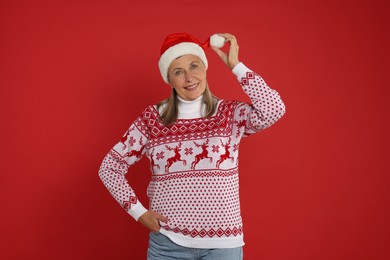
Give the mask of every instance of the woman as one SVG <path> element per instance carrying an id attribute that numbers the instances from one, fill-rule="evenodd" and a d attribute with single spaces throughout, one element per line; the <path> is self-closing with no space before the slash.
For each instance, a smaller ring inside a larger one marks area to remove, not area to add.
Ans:
<path id="1" fill-rule="evenodd" d="M 127 212 L 151 231 L 149 240 L 148 259 L 225 259 L 242 259 L 243 231 L 240 210 L 238 176 L 238 151 L 241 138 L 260 131 L 272 125 L 285 114 L 285 107 L 278 93 L 267 86 L 263 79 L 238 60 L 238 45 L 235 37 L 227 33 L 213 35 L 204 45 L 188 33 L 170 34 L 162 44 L 159 68 L 164 81 L 172 87 L 172 96 L 156 105 L 147 107 L 133 123 L 118 144 L 114 146 L 104 159 L 98 174 L 106 187 Z M 211 94 L 207 82 L 206 73 L 208 65 L 205 50 L 210 44 L 213 49 L 236 76 L 245 93 L 249 96 L 252 104 L 235 101 L 219 100 Z M 150 200 L 149 209 L 145 209 L 126 180 L 125 175 L 129 167 L 140 159 L 144 154 L 150 159 L 152 176 L 147 192 Z M 220 49 L 225 42 L 230 44 L 228 54 Z"/>

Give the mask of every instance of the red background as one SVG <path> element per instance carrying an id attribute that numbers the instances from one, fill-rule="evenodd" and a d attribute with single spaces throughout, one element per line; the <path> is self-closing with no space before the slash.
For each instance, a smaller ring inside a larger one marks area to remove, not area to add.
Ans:
<path id="1" fill-rule="evenodd" d="M 390 259 L 389 198 L 389 129 L 388 114 L 389 84 L 385 78 L 389 73 L 389 7 L 386 1 L 281 1 L 237 1 L 233 5 L 223 1 L 69 1 L 1 1 L 0 8 L 1 151 L 1 254 L 1 259 L 145 259 L 148 231 L 123 211 L 100 182 L 97 171 L 104 156 L 146 106 L 165 98 L 170 92 L 158 73 L 159 48 L 166 35 L 173 32 L 190 32 L 202 41 L 215 32 L 229 32 L 237 36 L 240 47 L 240 60 L 263 76 L 270 86 L 278 90 L 287 106 L 287 114 L 274 127 L 242 141 L 240 159 L 241 198 L 245 230 L 245 259 L 300 259 Z M 217 96 L 228 99 L 248 100 L 227 68 L 210 49 L 208 78 L 212 90 Z M 147 205 L 146 191 L 149 175 L 148 161 L 144 159 L 130 170 L 129 177 L 143 203 Z"/>

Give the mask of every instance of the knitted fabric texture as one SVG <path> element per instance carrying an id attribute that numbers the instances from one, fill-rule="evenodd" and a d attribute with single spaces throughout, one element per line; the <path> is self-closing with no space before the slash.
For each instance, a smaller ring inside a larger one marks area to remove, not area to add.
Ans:
<path id="1" fill-rule="evenodd" d="M 240 64 L 235 73 L 244 91 L 251 98 L 251 104 L 237 101 L 220 100 L 215 115 L 209 118 L 178 119 L 175 124 L 167 127 L 160 122 L 159 113 L 154 106 L 148 106 L 131 125 L 127 132 L 105 157 L 99 171 L 99 176 L 112 195 L 126 211 L 137 220 L 146 210 L 125 178 L 128 168 L 145 155 L 150 161 L 151 179 L 147 191 L 150 202 L 149 209 L 160 213 L 168 218 L 168 223 L 161 223 L 161 233 L 165 234 L 174 242 L 183 246 L 198 248 L 230 248 L 244 245 L 242 220 L 240 211 L 238 157 L 241 138 L 253 134 L 269 127 L 285 114 L 285 107 L 278 93 L 269 87 L 259 75 Z"/>

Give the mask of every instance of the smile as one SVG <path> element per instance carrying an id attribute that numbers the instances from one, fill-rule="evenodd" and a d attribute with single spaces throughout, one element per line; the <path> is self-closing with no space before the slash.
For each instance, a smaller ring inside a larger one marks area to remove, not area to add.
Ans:
<path id="1" fill-rule="evenodd" d="M 190 91 L 194 90 L 198 87 L 199 83 L 198 83 L 185 87 L 185 89 Z"/>

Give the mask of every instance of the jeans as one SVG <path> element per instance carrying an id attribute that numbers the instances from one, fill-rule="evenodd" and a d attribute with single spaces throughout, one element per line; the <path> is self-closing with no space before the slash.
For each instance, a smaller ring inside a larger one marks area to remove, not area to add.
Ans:
<path id="1" fill-rule="evenodd" d="M 147 255 L 147 260 L 243 260 L 243 251 L 242 247 L 232 248 L 201 249 L 184 247 L 176 244 L 163 234 L 159 233 L 153 233 L 151 232 L 149 236 L 149 245 Z"/>

